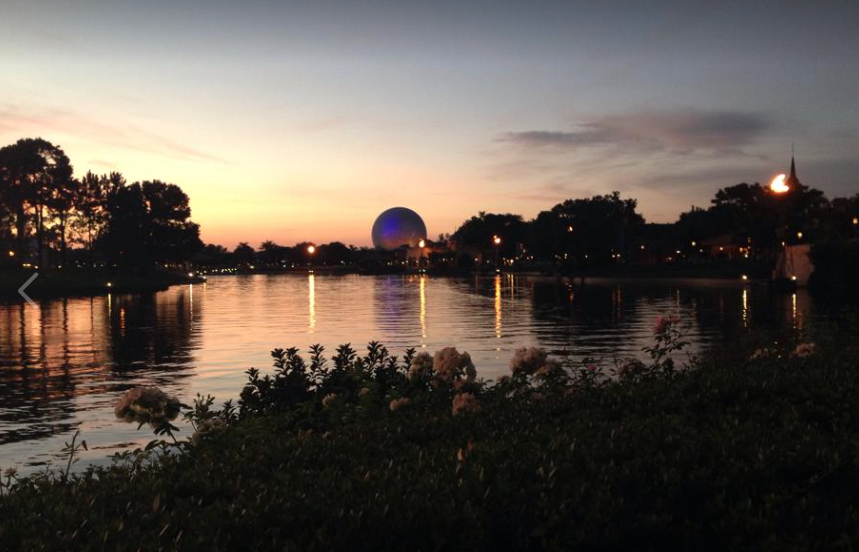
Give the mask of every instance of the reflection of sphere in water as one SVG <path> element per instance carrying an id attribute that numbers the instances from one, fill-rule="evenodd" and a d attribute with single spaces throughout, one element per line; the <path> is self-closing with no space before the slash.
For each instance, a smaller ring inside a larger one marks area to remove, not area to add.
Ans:
<path id="1" fill-rule="evenodd" d="M 411 247 L 417 247 L 420 241 L 427 238 L 427 231 L 423 219 L 415 212 L 405 207 L 395 207 L 385 211 L 377 217 L 372 229 L 372 240 L 375 247 L 383 249 L 395 249 L 405 245 Z"/>

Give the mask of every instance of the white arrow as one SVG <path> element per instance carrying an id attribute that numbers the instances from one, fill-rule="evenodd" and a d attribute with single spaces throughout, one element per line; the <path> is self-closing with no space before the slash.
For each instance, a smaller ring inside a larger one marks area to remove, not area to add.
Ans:
<path id="1" fill-rule="evenodd" d="M 25 288 L 29 286 L 36 278 L 38 275 L 38 273 L 34 273 L 18 290 L 19 293 L 31 306 L 36 307 L 35 302 L 24 292 Z"/>

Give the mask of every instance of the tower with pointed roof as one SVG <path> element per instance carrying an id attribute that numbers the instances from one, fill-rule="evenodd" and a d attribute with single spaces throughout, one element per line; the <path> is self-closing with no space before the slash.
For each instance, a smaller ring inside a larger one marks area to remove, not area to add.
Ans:
<path id="1" fill-rule="evenodd" d="M 801 183 L 796 174 L 795 160 L 792 154 L 790 173 L 788 177 L 785 181 L 785 185 L 789 187 L 792 190 L 801 188 Z"/>

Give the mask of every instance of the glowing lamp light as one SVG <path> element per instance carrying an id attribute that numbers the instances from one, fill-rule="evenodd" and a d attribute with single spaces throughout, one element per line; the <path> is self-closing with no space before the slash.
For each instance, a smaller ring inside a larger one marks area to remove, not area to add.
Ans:
<path id="1" fill-rule="evenodd" d="M 791 189 L 785 184 L 786 176 L 785 174 L 780 174 L 774 178 L 770 185 L 770 188 L 773 193 L 780 194 L 786 193 Z"/>
<path id="2" fill-rule="evenodd" d="M 107 282 L 106 285 L 108 288 L 112 288 L 113 286 L 112 282 Z"/>
<path id="3" fill-rule="evenodd" d="M 746 275 L 742 275 L 741 278 L 743 281 L 747 281 L 748 280 L 748 276 Z"/>
<path id="4" fill-rule="evenodd" d="M 791 280 L 793 281 L 797 281 L 797 276 L 793 275 L 792 277 L 791 275 Z"/>
<path id="5" fill-rule="evenodd" d="M 797 235 L 797 239 L 802 239 L 803 237 L 803 232 L 799 231 L 801 232 L 797 232 L 796 237 Z"/>
<path id="6" fill-rule="evenodd" d="M 188 275 L 189 278 L 193 278 L 194 277 L 194 273 L 193 272 L 189 272 Z"/>
<path id="7" fill-rule="evenodd" d="M 423 248 L 426 247 L 426 241 L 423 239 L 421 239 L 418 244 L 419 248 Z"/>
<path id="8" fill-rule="evenodd" d="M 7 252 L 9 257 L 13 257 L 15 256 L 15 252 L 11 250 Z M 854 219 L 854 224 L 856 223 L 856 219 Z"/>
<path id="9" fill-rule="evenodd" d="M 852 222 L 853 225 L 859 225 L 859 217 L 853 217 Z M 11 252 L 10 250 L 10 254 L 12 254 L 15 252 Z"/>
<path id="10" fill-rule="evenodd" d="M 493 237 L 493 241 L 495 245 L 500 245 L 501 241 L 501 238 L 497 235 Z"/>
<path id="11" fill-rule="evenodd" d="M 312 255 L 315 253 L 316 249 L 317 248 L 313 245 L 309 245 L 307 248 L 307 252 L 311 255 Z"/>

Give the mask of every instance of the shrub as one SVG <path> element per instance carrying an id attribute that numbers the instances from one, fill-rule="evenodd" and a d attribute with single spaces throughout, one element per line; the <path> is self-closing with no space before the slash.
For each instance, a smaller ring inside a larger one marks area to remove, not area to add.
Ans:
<path id="1" fill-rule="evenodd" d="M 0 500 L 0 542 L 6 550 L 411 550 L 584 549 L 588 550 L 727 549 L 771 550 L 848 549 L 859 544 L 859 512 L 852 503 L 859 489 L 859 377 L 852 343 L 835 348 L 817 339 L 813 354 L 791 355 L 796 345 L 767 343 L 768 354 L 725 365 L 712 356 L 685 371 L 666 361 L 665 350 L 682 342 L 682 335 L 663 332 L 650 363 L 619 361 L 625 373 L 605 374 L 595 362 L 555 364 L 539 350 L 520 356 L 539 360 L 543 367 L 523 369 L 496 384 L 469 379 L 463 359 L 443 365 L 460 367 L 463 385 L 433 385 L 433 372 L 407 377 L 419 356 L 410 351 L 401 362 L 375 342 L 362 357 L 347 345 L 339 348 L 330 368 L 321 347 L 312 348 L 309 364 L 294 349 L 275 351 L 273 376 L 251 371 L 239 406 L 213 410 L 211 398 L 199 398 L 186 413 L 198 429 L 195 443 L 154 441 L 147 449 L 118 455 L 113 467 L 89 469 L 66 480 L 49 475 L 26 478 L 7 477 Z"/>

